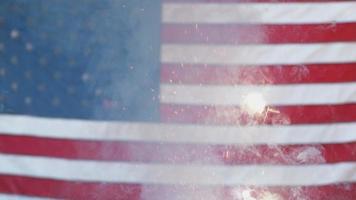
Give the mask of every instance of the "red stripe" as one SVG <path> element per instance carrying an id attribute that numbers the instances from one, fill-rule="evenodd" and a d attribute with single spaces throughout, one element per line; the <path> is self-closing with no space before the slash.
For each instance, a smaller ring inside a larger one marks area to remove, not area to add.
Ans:
<path id="1" fill-rule="evenodd" d="M 292 165 L 297 164 L 334 163 L 339 162 L 356 161 L 356 143 L 333 144 L 313 145 L 277 145 L 273 146 L 267 145 L 256 145 L 252 146 L 193 144 L 168 144 L 129 142 L 108 142 L 77 140 L 54 139 L 23 136 L 0 135 L 0 153 L 53 157 L 71 159 L 91 160 L 114 161 L 122 161 L 152 163 L 181 163 L 188 164 L 192 163 L 213 164 L 221 164 L 221 162 L 232 165 L 243 164 L 288 164 Z M 300 154 L 303 154 L 307 150 L 320 151 L 320 155 L 304 159 L 300 158 Z"/>
<path id="2" fill-rule="evenodd" d="M 273 112 L 264 113 L 258 116 L 251 117 L 241 111 L 238 107 L 230 106 L 210 106 L 188 105 L 161 104 L 161 120 L 165 122 L 182 123 L 212 124 L 225 125 L 233 125 L 240 124 L 238 125 L 261 124 L 305 124 L 326 123 L 349 122 L 356 121 L 356 104 L 328 105 L 306 105 L 284 106 L 280 106 L 270 107 L 279 113 Z"/>
<path id="3" fill-rule="evenodd" d="M 161 36 L 163 43 L 186 43 L 190 44 L 194 43 L 215 44 L 250 44 L 261 43 L 270 44 L 293 43 L 311 43 L 351 41 L 356 41 L 356 23 L 341 23 L 337 24 L 324 24 L 302 25 L 252 25 L 230 24 L 163 24 Z"/>
<path id="4" fill-rule="evenodd" d="M 244 191 L 250 191 L 253 196 L 259 199 L 266 193 L 277 194 L 284 199 L 304 199 L 323 200 L 327 199 L 348 200 L 352 200 L 356 198 L 356 184 L 352 183 L 343 183 L 332 185 L 301 187 L 250 187 L 246 186 L 234 187 L 183 186 L 163 185 L 150 185 L 128 184 L 100 183 L 92 183 L 76 181 L 67 181 L 20 176 L 4 175 L 0 175 L 0 192 L 10 194 L 55 198 L 74 199 L 113 199 L 122 200 L 167 199 L 175 199 L 179 197 L 185 197 L 191 199 L 204 199 L 210 197 L 227 200 L 237 199 L 236 196 Z"/>
<path id="5" fill-rule="evenodd" d="M 212 84 L 216 85 L 241 84 L 284 84 L 307 83 L 326 83 L 349 82 L 356 81 L 356 63 L 328 64 L 291 65 L 261 66 L 228 66 L 224 65 L 220 66 L 192 64 L 173 64 L 163 63 L 161 69 L 161 82 L 164 83 L 189 84 Z"/>
<path id="6" fill-rule="evenodd" d="M 23 195 L 45 197 L 71 199 L 105 199 L 140 200 L 141 189 L 140 185 L 119 184 L 107 183 L 94 183 L 75 181 L 66 181 L 47 179 L 34 178 L 28 177 L 18 176 L 4 175 L 0 175 L 0 192 L 12 194 L 19 194 Z M 62 169 L 56 169 L 59 170 L 64 170 Z"/>

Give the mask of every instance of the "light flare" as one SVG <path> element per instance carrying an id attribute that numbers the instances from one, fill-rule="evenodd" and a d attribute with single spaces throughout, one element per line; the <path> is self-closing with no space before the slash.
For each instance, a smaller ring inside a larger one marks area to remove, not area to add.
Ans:
<path id="1" fill-rule="evenodd" d="M 267 103 L 265 99 L 261 93 L 253 92 L 252 93 L 248 93 L 245 97 L 244 95 L 241 105 L 241 109 L 246 112 L 250 115 L 262 114 L 265 111 Z"/>

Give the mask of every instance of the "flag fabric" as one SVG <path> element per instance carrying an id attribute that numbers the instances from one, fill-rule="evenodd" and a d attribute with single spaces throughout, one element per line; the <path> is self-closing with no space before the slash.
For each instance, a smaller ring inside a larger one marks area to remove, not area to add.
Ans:
<path id="1" fill-rule="evenodd" d="M 321 200 L 325 199 L 356 200 L 356 1 L 308 0 L 173 0 L 151 1 L 139 0 L 124 1 L 106 0 L 46 1 L 2 0 L 0 7 L 0 199 L 109 199 L 150 200 L 180 199 L 243 200 Z"/>

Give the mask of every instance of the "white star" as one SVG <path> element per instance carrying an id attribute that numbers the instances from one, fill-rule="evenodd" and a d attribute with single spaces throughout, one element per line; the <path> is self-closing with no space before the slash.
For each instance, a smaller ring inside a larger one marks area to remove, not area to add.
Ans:
<path id="1" fill-rule="evenodd" d="M 30 43 L 26 43 L 25 47 L 27 51 L 31 52 L 33 49 L 33 45 Z"/>
<path id="2" fill-rule="evenodd" d="M 25 101 L 24 99 L 26 105 L 30 105 L 32 102 L 32 98 L 30 97 L 25 97 Z"/>
<path id="3" fill-rule="evenodd" d="M 2 43 L 0 43 L 0 51 L 4 51 L 5 47 L 6 46 Z"/>
<path id="4" fill-rule="evenodd" d="M 5 76 L 6 74 L 6 69 L 4 68 L 0 68 L 0 76 Z"/>
<path id="5" fill-rule="evenodd" d="M 14 91 L 17 91 L 18 87 L 18 84 L 15 82 L 14 81 L 11 85 L 11 89 Z"/>
<path id="6" fill-rule="evenodd" d="M 41 84 L 37 86 L 37 90 L 41 92 L 45 91 L 46 87 L 44 84 Z"/>
<path id="7" fill-rule="evenodd" d="M 18 64 L 18 60 L 17 56 L 12 56 L 10 61 L 13 65 L 17 65 Z"/>
<path id="8" fill-rule="evenodd" d="M 90 79 L 90 75 L 87 73 L 83 73 L 81 78 L 83 82 L 85 82 L 89 80 Z"/>
<path id="9" fill-rule="evenodd" d="M 54 97 L 52 100 L 52 105 L 54 106 L 58 106 L 60 103 L 60 99 L 58 97 Z"/>
<path id="10" fill-rule="evenodd" d="M 10 35 L 13 40 L 14 39 L 18 38 L 20 34 L 18 30 L 14 29 L 10 32 Z"/>
<path id="11" fill-rule="evenodd" d="M 102 90 L 100 89 L 96 89 L 95 92 L 95 96 L 100 96 L 102 94 Z"/>

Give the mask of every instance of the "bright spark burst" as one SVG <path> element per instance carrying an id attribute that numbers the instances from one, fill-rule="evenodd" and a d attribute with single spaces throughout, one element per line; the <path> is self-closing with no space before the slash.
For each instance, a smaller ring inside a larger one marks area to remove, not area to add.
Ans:
<path id="1" fill-rule="evenodd" d="M 249 115 L 262 114 L 265 110 L 267 103 L 262 94 L 254 92 L 250 93 L 248 93 L 243 99 L 241 106 L 242 110 L 247 112 Z"/>

